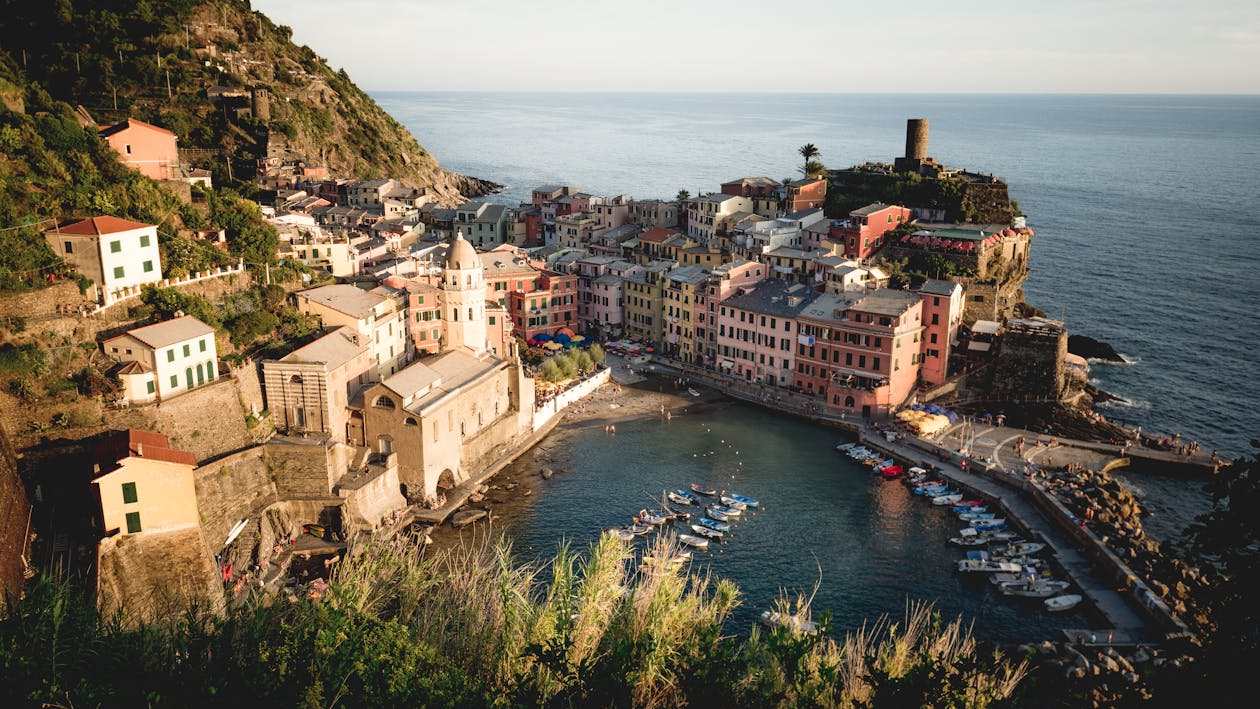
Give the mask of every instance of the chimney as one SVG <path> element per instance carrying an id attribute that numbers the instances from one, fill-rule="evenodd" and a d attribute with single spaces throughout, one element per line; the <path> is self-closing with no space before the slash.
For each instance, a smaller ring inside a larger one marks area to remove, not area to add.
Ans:
<path id="1" fill-rule="evenodd" d="M 143 443 L 137 442 L 136 447 L 136 451 L 137 457 L 143 457 Z"/>

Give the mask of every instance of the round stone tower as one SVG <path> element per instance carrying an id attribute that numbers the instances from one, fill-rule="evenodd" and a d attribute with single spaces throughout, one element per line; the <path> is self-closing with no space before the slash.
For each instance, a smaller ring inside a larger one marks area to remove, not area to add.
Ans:
<path id="1" fill-rule="evenodd" d="M 914 160 L 924 160 L 928 153 L 928 139 L 929 123 L 927 118 L 907 119 L 905 157 Z"/>
<path id="2" fill-rule="evenodd" d="M 441 287 L 443 300 L 442 316 L 445 321 L 447 337 L 447 350 L 466 346 L 479 355 L 487 349 L 487 334 L 485 310 L 485 287 L 482 265 L 474 247 L 465 239 L 460 228 L 449 246 Z"/>
<path id="3" fill-rule="evenodd" d="M 254 118 L 267 123 L 270 119 L 270 98 L 268 89 L 257 87 L 251 88 L 251 110 Z"/>

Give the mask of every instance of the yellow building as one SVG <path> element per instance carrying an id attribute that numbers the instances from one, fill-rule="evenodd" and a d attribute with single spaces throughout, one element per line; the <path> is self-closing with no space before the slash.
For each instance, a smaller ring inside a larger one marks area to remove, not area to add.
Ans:
<path id="1" fill-rule="evenodd" d="M 623 292 L 625 313 L 625 332 L 631 338 L 654 343 L 661 342 L 664 331 L 663 308 L 664 275 L 676 265 L 672 262 L 662 261 L 653 261 L 625 275 Z"/>
<path id="2" fill-rule="evenodd" d="M 99 503 L 99 520 L 105 535 L 150 533 L 191 527 L 199 528 L 200 523 L 193 472 L 197 462 L 191 453 L 170 448 L 167 437 L 153 432 L 131 429 L 114 434 L 96 447 L 92 484 L 94 495 Z"/>
<path id="3" fill-rule="evenodd" d="M 692 265 L 678 268 L 666 274 L 663 292 L 664 339 L 663 350 L 666 354 L 675 355 L 685 362 L 700 362 L 699 354 L 703 352 L 703 344 L 696 343 L 696 324 L 693 316 L 710 273 L 700 266 Z"/>

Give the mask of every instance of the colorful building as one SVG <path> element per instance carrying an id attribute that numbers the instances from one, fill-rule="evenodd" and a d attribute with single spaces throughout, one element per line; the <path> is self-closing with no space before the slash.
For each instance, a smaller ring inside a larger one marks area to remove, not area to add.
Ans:
<path id="1" fill-rule="evenodd" d="M 918 290 L 922 303 L 922 316 L 924 329 L 919 379 L 924 386 L 931 387 L 944 383 L 948 377 L 948 364 L 959 326 L 963 318 L 963 286 L 953 281 L 927 279 Z"/>
<path id="2" fill-rule="evenodd" d="M 215 381 L 218 375 L 214 328 L 191 316 L 181 317 L 134 329 L 104 341 L 102 347 L 106 355 L 123 364 L 117 372 L 123 391 L 123 398 L 130 404 L 140 404 L 169 399 Z"/>
<path id="3" fill-rule="evenodd" d="M 879 203 L 874 203 L 858 209 L 851 211 L 847 220 L 839 220 L 833 223 L 830 237 L 842 245 L 844 255 L 850 258 L 866 259 L 884 245 L 885 234 L 910 221 L 910 210 L 904 207 Z"/>
<path id="4" fill-rule="evenodd" d="M 150 533 L 200 527 L 200 518 L 193 473 L 197 463 L 192 453 L 171 448 L 167 436 L 147 431 L 129 429 L 111 435 L 95 447 L 92 492 L 99 506 L 97 523 L 106 536 Z"/>
<path id="5" fill-rule="evenodd" d="M 662 350 L 665 354 L 677 357 L 685 362 L 698 363 L 702 360 L 703 344 L 697 344 L 695 329 L 695 312 L 710 274 L 701 266 L 692 265 L 676 268 L 666 274 L 663 298 L 664 339 L 662 343 Z"/>
<path id="6" fill-rule="evenodd" d="M 796 335 L 796 317 L 817 295 L 801 284 L 771 279 L 753 285 L 740 287 L 734 295 L 719 302 L 717 306 L 717 333 L 715 349 L 717 367 L 726 374 L 773 386 L 790 386 L 792 382 Z"/>
<path id="7" fill-rule="evenodd" d="M 98 216 L 61 225 L 44 233 L 45 239 L 54 253 L 93 282 L 97 302 L 108 306 L 143 285 L 163 281 L 163 276 L 156 226 L 108 216 Z"/>
<path id="8" fill-rule="evenodd" d="M 177 137 L 173 132 L 129 117 L 120 123 L 100 129 L 99 134 L 118 154 L 124 164 L 155 180 L 176 180 L 183 176 L 177 145 Z"/>

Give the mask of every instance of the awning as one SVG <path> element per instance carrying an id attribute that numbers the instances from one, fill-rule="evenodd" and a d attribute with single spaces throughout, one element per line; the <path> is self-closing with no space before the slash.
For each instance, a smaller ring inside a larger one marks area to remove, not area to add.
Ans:
<path id="1" fill-rule="evenodd" d="M 720 368 L 732 368 L 735 364 L 732 360 L 726 359 L 720 363 Z"/>

